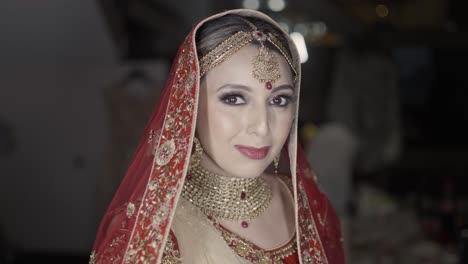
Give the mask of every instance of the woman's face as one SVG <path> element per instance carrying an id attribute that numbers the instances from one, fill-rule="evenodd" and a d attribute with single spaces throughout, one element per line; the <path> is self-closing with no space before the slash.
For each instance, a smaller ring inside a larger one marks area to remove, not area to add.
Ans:
<path id="1" fill-rule="evenodd" d="M 251 44 L 242 48 L 229 58 L 208 72 L 201 82 L 197 123 L 197 133 L 204 150 L 201 161 L 202 165 L 211 171 L 220 174 L 237 177 L 256 177 L 262 174 L 268 166 L 279 153 L 289 134 L 294 117 L 295 111 L 296 94 L 294 88 L 291 70 L 285 59 L 277 52 L 271 51 L 279 63 L 280 78 L 274 82 L 271 90 L 265 89 L 265 84 L 254 78 L 252 60 L 258 53 L 258 47 Z"/>

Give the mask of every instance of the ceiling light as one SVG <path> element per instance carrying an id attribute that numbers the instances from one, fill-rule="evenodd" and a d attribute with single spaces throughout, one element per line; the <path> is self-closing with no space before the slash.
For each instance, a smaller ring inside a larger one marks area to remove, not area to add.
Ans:
<path id="1" fill-rule="evenodd" d="M 260 5 L 260 4 L 259 0 L 244 0 L 242 5 L 243 5 L 244 8 L 258 10 L 258 9 Z"/>
<path id="2" fill-rule="evenodd" d="M 281 11 L 285 8 L 286 4 L 285 0 L 268 0 L 267 4 L 268 4 L 269 9 L 276 12 L 280 12 Z"/>

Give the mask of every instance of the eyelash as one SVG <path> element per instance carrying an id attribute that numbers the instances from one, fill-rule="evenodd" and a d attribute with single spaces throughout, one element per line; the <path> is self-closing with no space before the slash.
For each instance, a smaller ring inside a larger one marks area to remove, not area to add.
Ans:
<path id="1" fill-rule="evenodd" d="M 293 97 L 289 95 L 282 94 L 274 96 L 272 100 L 270 101 L 273 101 L 277 99 L 285 99 L 286 101 L 283 105 L 279 104 L 275 104 L 279 107 L 286 107 L 293 101 Z"/>
<path id="2" fill-rule="evenodd" d="M 220 99 L 223 103 L 234 106 L 243 105 L 247 102 L 246 101 L 243 95 L 238 93 L 227 93 L 220 96 Z M 294 97 L 289 95 L 284 94 L 280 94 L 273 97 L 270 102 L 271 102 L 270 105 L 275 105 L 279 107 L 285 107 L 289 105 L 294 99 Z M 275 103 L 272 102 L 277 99 L 283 99 L 287 101 L 283 104 L 279 104 Z M 245 101 L 240 103 L 236 103 L 239 98 Z M 234 102 L 230 102 L 231 99 L 235 100 Z"/>
<path id="3" fill-rule="evenodd" d="M 245 104 L 245 101 L 244 96 L 238 93 L 225 93 L 227 94 L 223 94 L 220 98 L 221 101 L 226 104 L 235 106 L 240 105 L 241 105 Z M 237 98 L 241 98 L 244 102 L 244 103 L 238 104 L 229 102 L 228 100 L 232 99 L 236 99 Z"/>

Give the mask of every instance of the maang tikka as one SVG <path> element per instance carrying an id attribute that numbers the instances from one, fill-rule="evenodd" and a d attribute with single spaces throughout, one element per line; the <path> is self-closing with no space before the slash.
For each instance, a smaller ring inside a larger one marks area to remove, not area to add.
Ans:
<path id="1" fill-rule="evenodd" d="M 252 24 L 250 25 L 255 29 L 252 33 L 254 39 L 256 39 L 260 44 L 259 51 L 257 55 L 252 59 L 253 71 L 253 77 L 258 80 L 262 83 L 265 83 L 265 87 L 269 90 L 272 89 L 272 83 L 279 79 L 281 77 L 279 68 L 279 64 L 277 59 L 270 50 L 269 48 L 265 47 L 264 42 L 267 38 L 263 32 L 256 30 L 256 27 Z"/>
<path id="2" fill-rule="evenodd" d="M 265 88 L 269 90 L 273 88 L 273 83 L 281 77 L 280 72 L 279 63 L 272 50 L 265 46 L 266 41 L 273 45 L 285 59 L 294 73 L 294 80 L 296 79 L 297 73 L 293 65 L 292 60 L 286 52 L 286 48 L 281 43 L 273 34 L 259 31 L 255 25 L 246 19 L 240 18 L 244 21 L 253 29 L 250 32 L 240 31 L 229 37 L 200 59 L 200 75 L 202 77 L 210 70 L 221 63 L 243 47 L 255 40 L 260 44 L 259 51 L 257 55 L 253 57 L 252 61 L 253 71 L 252 73 L 254 78 L 265 84 Z"/>

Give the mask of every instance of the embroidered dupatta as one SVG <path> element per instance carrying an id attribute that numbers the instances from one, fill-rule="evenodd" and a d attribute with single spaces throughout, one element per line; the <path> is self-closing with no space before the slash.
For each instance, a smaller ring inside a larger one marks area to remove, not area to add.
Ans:
<path id="1" fill-rule="evenodd" d="M 257 11 L 239 9 L 224 12 L 210 17 L 197 24 L 185 39 L 178 51 L 171 69 L 167 83 L 141 139 L 127 172 L 100 224 L 89 263 L 101 264 L 116 263 L 160 263 L 188 169 L 195 130 L 198 104 L 200 74 L 195 43 L 195 35 L 199 27 L 207 21 L 229 14 L 260 18 L 280 28 L 271 18 Z M 288 144 L 284 146 L 281 157 L 281 163 L 289 162 L 286 166 L 287 174 L 291 176 L 295 201 L 296 237 L 300 263 L 319 263 L 342 264 L 344 260 L 339 222 L 326 198 L 318 188 L 304 154 L 297 144 L 297 117 L 289 135 Z M 298 77 L 296 83 L 297 95 L 300 88 L 300 65 L 297 52 L 294 45 L 286 33 L 284 33 L 288 40 Z"/>

